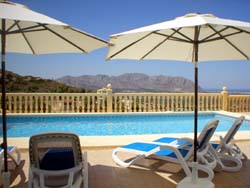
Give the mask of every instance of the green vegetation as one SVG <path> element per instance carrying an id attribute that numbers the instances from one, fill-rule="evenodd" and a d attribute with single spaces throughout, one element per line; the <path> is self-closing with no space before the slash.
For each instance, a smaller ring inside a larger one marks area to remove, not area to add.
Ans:
<path id="1" fill-rule="evenodd" d="M 6 88 L 7 92 L 11 92 L 38 93 L 80 93 L 91 92 L 91 91 L 81 88 L 72 87 L 56 81 L 48 79 L 43 79 L 38 77 L 28 76 L 21 76 L 12 72 L 8 71 L 6 73 Z"/>

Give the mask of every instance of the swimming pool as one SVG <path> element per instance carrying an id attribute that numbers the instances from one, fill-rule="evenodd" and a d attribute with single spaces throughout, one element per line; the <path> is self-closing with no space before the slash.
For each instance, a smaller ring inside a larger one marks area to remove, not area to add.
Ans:
<path id="1" fill-rule="evenodd" d="M 9 116 L 7 117 L 8 133 L 8 137 L 29 137 L 34 134 L 51 131 L 59 131 L 74 132 L 81 136 L 92 136 L 115 135 L 133 135 L 156 134 L 179 133 L 189 133 L 193 132 L 193 113 L 189 114 L 136 114 L 126 115 L 122 114 L 116 115 L 65 115 L 67 116 L 59 115 L 54 116 L 48 115 Z M 219 119 L 220 122 L 217 131 L 227 131 L 235 119 L 234 118 L 212 113 L 207 114 L 200 114 L 198 119 L 199 131 L 203 128 L 206 123 L 212 119 Z M 240 130 L 242 131 L 246 130 L 250 130 L 250 121 L 245 121 Z"/>

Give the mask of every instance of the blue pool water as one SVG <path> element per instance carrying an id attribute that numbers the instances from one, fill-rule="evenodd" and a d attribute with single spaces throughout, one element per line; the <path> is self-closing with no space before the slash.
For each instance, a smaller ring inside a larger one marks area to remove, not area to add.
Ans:
<path id="1" fill-rule="evenodd" d="M 120 135 L 132 135 L 155 134 L 180 133 L 189 133 L 193 132 L 193 114 L 173 114 L 169 115 L 163 114 L 153 114 L 141 115 L 135 114 L 137 115 L 98 115 L 64 116 L 60 115 L 56 116 L 10 116 L 7 118 L 8 132 L 8 137 L 28 137 L 34 134 L 51 131 L 60 131 L 73 132 L 79 135 L 84 136 Z M 201 114 L 198 119 L 199 131 L 203 128 L 206 123 L 212 119 L 219 119 L 219 125 L 216 131 L 227 131 L 235 119 L 233 118 L 215 114 Z M 245 121 L 240 130 L 250 130 L 250 121 Z"/>

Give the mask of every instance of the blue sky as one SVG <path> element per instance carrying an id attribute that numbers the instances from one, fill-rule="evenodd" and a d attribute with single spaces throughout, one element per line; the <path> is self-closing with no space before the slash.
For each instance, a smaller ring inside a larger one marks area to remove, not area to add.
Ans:
<path id="1" fill-rule="evenodd" d="M 105 40 L 109 41 L 109 35 L 164 21 L 170 20 L 188 13 L 196 12 L 201 13 L 211 13 L 219 17 L 250 22 L 250 15 L 249 10 L 250 4 L 250 0 L 153 0 L 63 0 L 12 0 L 15 2 L 24 4 L 33 10 L 42 13 L 59 20 L 79 29 L 95 35 Z M 107 48 L 101 48 L 89 54 L 66 54 L 44 55 L 35 56 L 33 55 L 15 54 L 11 53 L 7 55 L 7 69 L 22 75 L 30 75 L 53 79 L 67 75 L 75 76 L 84 75 L 94 75 L 98 74 L 117 75 L 134 72 L 143 73 L 150 75 L 157 75 L 180 76 L 193 80 L 193 65 L 189 63 L 168 61 L 129 61 L 125 60 L 105 61 L 107 52 Z M 226 85 L 229 89 L 239 89 L 241 88 L 250 89 L 250 78 L 249 74 L 250 68 L 250 61 L 225 61 L 223 62 L 205 62 L 199 64 L 199 85 L 204 88 L 221 88 Z"/>

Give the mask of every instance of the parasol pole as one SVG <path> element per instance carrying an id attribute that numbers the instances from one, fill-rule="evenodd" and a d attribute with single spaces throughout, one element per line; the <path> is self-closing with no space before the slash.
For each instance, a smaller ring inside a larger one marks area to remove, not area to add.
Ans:
<path id="1" fill-rule="evenodd" d="M 10 172 L 8 172 L 7 153 L 7 133 L 6 114 L 6 79 L 5 62 L 5 58 L 6 52 L 5 54 L 6 42 L 6 28 L 5 30 L 6 24 L 6 20 L 4 19 L 2 19 L 2 23 L 1 40 L 1 69 L 2 77 L 1 81 L 2 89 L 2 120 L 3 138 L 3 142 L 1 145 L 1 146 L 4 150 L 4 171 L 2 174 L 2 176 L 3 188 L 8 188 L 9 186 L 10 176 Z"/>
<path id="2" fill-rule="evenodd" d="M 3 140 L 2 147 L 4 150 L 4 171 L 6 172 L 8 171 L 7 156 L 7 134 L 6 117 L 6 80 L 5 63 L 5 55 L 6 39 L 5 28 L 6 20 L 4 19 L 2 19 L 2 30 L 1 37 L 2 39 L 1 44 L 2 50 L 1 55 L 2 61 L 1 65 L 2 75 L 1 83 L 2 87 L 2 122 L 3 136 Z"/>

